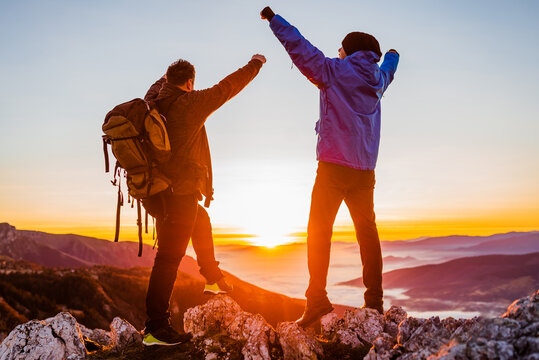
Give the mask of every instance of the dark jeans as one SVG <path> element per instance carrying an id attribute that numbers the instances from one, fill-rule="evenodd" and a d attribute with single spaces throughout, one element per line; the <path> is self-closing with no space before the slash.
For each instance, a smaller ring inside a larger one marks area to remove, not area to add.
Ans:
<path id="1" fill-rule="evenodd" d="M 327 300 L 326 284 L 330 257 L 330 247 L 334 221 L 343 199 L 350 212 L 353 221 L 360 250 L 360 254 L 363 266 L 363 282 L 366 288 L 364 296 L 366 306 L 373 306 L 383 305 L 382 274 L 382 257 L 380 245 L 375 219 L 373 196 L 375 180 L 374 170 L 358 170 L 335 164 L 319 161 L 315 183 L 313 188 L 307 234 L 308 252 L 308 265 L 310 276 L 309 286 L 306 292 L 307 301 L 314 303 Z"/>
<path id="2" fill-rule="evenodd" d="M 165 326 L 168 322 L 170 315 L 168 311 L 169 303 L 180 262 L 185 253 L 190 239 L 192 239 L 201 273 L 206 279 L 209 284 L 217 281 L 223 276 L 215 259 L 211 224 L 207 211 L 198 204 L 197 195 L 174 195 L 170 192 L 166 192 L 162 197 L 158 195 L 146 202 L 145 206 L 151 209 L 150 213 L 156 213 L 157 226 L 158 248 L 151 274 L 146 299 L 147 317 L 146 326 L 149 331 Z M 166 210 L 164 213 L 155 210 L 163 205 Z"/>

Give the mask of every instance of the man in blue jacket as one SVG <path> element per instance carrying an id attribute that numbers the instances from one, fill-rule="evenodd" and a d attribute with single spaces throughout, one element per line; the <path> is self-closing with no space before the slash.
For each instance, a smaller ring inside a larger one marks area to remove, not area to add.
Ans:
<path id="1" fill-rule="evenodd" d="M 318 169 L 312 193 L 307 235 L 310 282 L 306 294 L 307 302 L 304 314 L 296 323 L 305 328 L 333 310 L 326 291 L 326 286 L 333 226 L 337 212 L 343 200 L 348 207 L 355 227 L 363 268 L 363 280 L 366 290 L 364 295 L 365 307 L 372 308 L 383 314 L 382 256 L 375 218 L 373 198 L 375 179 L 375 170 L 380 138 L 380 100 L 394 76 L 400 56 L 395 50 L 388 50 L 380 67 L 378 63 L 382 54 L 377 40 L 371 35 L 360 32 L 353 32 L 346 35 L 339 50 L 339 58 L 328 58 L 318 49 L 305 39 L 295 27 L 267 7 L 261 11 L 262 18 L 268 20 L 272 31 L 283 46 L 300 72 L 320 89 L 320 118 L 316 124 Z"/>

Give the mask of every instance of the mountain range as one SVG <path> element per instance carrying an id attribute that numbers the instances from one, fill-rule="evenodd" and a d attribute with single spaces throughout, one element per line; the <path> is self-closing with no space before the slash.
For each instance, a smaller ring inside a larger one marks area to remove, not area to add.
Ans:
<path id="1" fill-rule="evenodd" d="M 461 309 L 467 311 L 484 311 L 485 303 L 489 304 L 490 312 L 495 314 L 504 309 L 504 305 L 518 293 L 518 297 L 539 288 L 539 252 L 520 255 L 488 255 L 460 258 L 439 264 L 433 264 L 395 270 L 383 274 L 384 289 L 402 289 L 407 299 L 393 299 L 392 304 L 404 306 L 411 306 L 422 311 L 435 311 L 451 309 Z M 343 285 L 363 287 L 362 277 L 338 284 Z"/>
<path id="2" fill-rule="evenodd" d="M 13 325 L 32 318 L 42 318 L 54 314 L 60 309 L 69 309 L 81 323 L 93 327 L 107 326 L 115 313 L 119 314 L 141 329 L 145 317 L 143 300 L 155 252 L 151 245 L 144 245 L 143 257 L 137 257 L 138 243 L 128 241 L 116 243 L 110 241 L 71 234 L 61 235 L 16 229 L 7 223 L 0 223 L 0 333 L 6 331 Z M 539 231 L 524 233 L 511 233 L 488 236 L 453 236 L 402 241 L 382 242 L 385 268 L 390 270 L 383 274 L 388 303 L 403 306 L 411 311 L 435 311 L 456 309 L 496 315 L 513 299 L 524 296 L 539 287 Z M 296 285 L 293 281 L 307 279 L 305 244 L 297 243 L 266 249 L 258 247 L 233 245 L 216 247 L 217 257 L 227 263 L 227 269 L 251 282 L 241 280 L 227 271 L 227 277 L 236 289 L 232 296 L 246 311 L 262 314 L 270 324 L 300 317 L 305 301 L 280 294 L 290 294 L 290 287 L 300 288 L 293 296 L 300 298 L 305 287 Z M 196 260 L 186 255 L 180 266 L 178 280 L 175 287 L 172 308 L 177 326 L 181 326 L 181 315 L 185 309 L 205 301 L 202 291 L 204 280 L 199 272 Z M 361 278 L 350 279 L 350 274 L 362 272 L 356 243 L 335 242 L 332 247 L 332 263 L 327 287 L 330 294 L 340 294 L 337 289 L 361 286 Z M 338 296 L 332 302 L 353 305 Z M 332 274 L 340 279 L 336 285 L 331 279 Z M 347 307 L 337 306 L 338 312 L 343 312 Z M 273 290 L 268 291 L 251 283 Z M 354 304 L 358 296 L 353 292 Z"/>

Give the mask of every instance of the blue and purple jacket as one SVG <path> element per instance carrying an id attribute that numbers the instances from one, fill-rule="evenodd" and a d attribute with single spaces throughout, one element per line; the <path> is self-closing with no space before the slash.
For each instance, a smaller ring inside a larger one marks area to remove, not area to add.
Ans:
<path id="1" fill-rule="evenodd" d="M 374 170 L 377 161 L 380 138 L 381 109 L 380 102 L 382 96 L 393 79 L 399 60 L 399 55 L 395 52 L 387 52 L 381 67 L 377 64 L 380 59 L 373 51 L 358 51 L 342 60 L 338 58 L 326 58 L 322 52 L 303 37 L 298 30 L 279 15 L 275 15 L 270 22 L 270 28 L 282 44 L 299 70 L 314 84 L 320 89 L 320 119 L 316 122 L 317 144 L 317 160 L 334 163 L 361 170 Z"/>

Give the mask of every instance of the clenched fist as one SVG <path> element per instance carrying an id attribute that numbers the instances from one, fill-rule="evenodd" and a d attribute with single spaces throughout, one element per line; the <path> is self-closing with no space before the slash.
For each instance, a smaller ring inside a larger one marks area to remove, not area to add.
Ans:
<path id="1" fill-rule="evenodd" d="M 266 63 L 266 59 L 263 55 L 259 54 L 254 54 L 256 55 L 253 55 L 251 60 L 257 60 L 261 62 L 262 62 L 262 64 Z"/>

